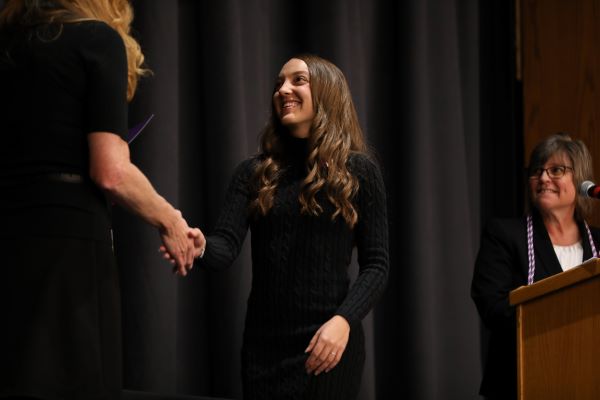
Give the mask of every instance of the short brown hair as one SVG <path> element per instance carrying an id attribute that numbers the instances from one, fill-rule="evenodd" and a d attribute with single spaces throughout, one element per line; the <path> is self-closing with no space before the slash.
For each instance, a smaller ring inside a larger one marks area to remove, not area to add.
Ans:
<path id="1" fill-rule="evenodd" d="M 579 190 L 582 183 L 587 180 L 593 181 L 593 168 L 591 155 L 585 144 L 580 140 L 574 140 L 566 133 L 558 133 L 550 136 L 536 145 L 531 154 L 529 164 L 529 170 L 530 174 L 537 168 L 541 167 L 553 156 L 559 154 L 567 156 L 571 161 L 573 169 L 573 180 L 576 191 L 576 202 L 575 219 L 582 220 L 588 216 L 592 206 L 590 198 L 580 195 Z M 533 207 L 531 190 L 530 192 L 529 186 L 527 191 L 529 207 Z"/>

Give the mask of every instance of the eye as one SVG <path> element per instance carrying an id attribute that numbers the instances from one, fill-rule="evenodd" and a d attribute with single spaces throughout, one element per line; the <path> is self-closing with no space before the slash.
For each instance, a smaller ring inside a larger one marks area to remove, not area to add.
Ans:
<path id="1" fill-rule="evenodd" d="M 553 166 L 548 168 L 549 173 L 551 176 L 558 177 L 564 175 L 565 169 L 565 167 L 563 166 Z"/>
<path id="2" fill-rule="evenodd" d="M 539 177 L 542 173 L 543 172 L 543 168 L 539 167 L 538 168 L 532 169 L 530 173 L 530 176 L 533 177 Z"/>
<path id="3" fill-rule="evenodd" d="M 303 75 L 298 75 L 294 78 L 294 82 L 298 84 L 308 83 L 308 77 L 307 77 Z"/>

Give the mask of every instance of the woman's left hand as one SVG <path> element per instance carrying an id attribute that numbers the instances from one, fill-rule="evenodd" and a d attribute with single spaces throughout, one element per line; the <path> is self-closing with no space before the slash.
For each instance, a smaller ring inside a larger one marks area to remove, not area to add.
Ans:
<path id="1" fill-rule="evenodd" d="M 350 330 L 350 326 L 346 319 L 338 315 L 336 315 L 320 327 L 311 340 L 305 352 L 310 354 L 305 364 L 305 367 L 308 374 L 318 375 L 323 371 L 328 372 L 336 366 L 340 360 L 348 342 Z"/>

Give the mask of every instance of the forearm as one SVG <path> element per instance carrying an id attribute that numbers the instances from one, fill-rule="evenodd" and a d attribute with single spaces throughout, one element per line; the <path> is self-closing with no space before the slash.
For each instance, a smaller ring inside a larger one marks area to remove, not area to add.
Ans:
<path id="1" fill-rule="evenodd" d="M 161 196 L 155 191 L 150 182 L 140 170 L 136 166 L 129 162 L 122 165 L 119 169 L 119 175 L 111 184 L 102 186 L 102 188 L 111 200 L 138 216 L 153 226 L 156 227 L 162 231 L 169 230 L 180 221 L 181 214 Z"/>
<path id="2" fill-rule="evenodd" d="M 388 272 L 387 263 L 381 263 L 379 264 L 374 264 L 363 269 L 350 289 L 345 299 L 336 311 L 336 314 L 342 316 L 351 324 L 355 323 L 363 319 L 366 315 L 375 305 L 383 293 L 387 284 Z"/>
<path id="3" fill-rule="evenodd" d="M 202 267 L 214 270 L 222 270 L 230 267 L 238 256 L 245 236 L 243 236 L 239 239 L 228 234 L 225 234 L 221 231 L 217 231 L 206 237 L 206 250 L 201 260 L 198 260 L 198 264 Z"/>
<path id="4" fill-rule="evenodd" d="M 90 177 L 108 196 L 112 200 L 140 217 L 150 224 L 158 228 L 161 235 L 161 239 L 166 249 L 175 260 L 180 274 L 185 275 L 187 267 L 192 265 L 194 254 L 194 241 L 189 237 L 190 231 L 180 212 L 174 208 L 162 197 L 157 193 L 142 172 L 130 162 L 129 149 L 127 143 L 117 136 L 108 132 L 95 132 L 88 135 L 88 141 L 90 149 Z"/>
<path id="5" fill-rule="evenodd" d="M 201 266 L 212 269 L 223 269 L 229 267 L 238 256 L 247 233 L 249 224 L 248 214 L 249 194 L 248 190 L 249 186 L 248 181 L 254 170 L 253 161 L 250 159 L 244 161 L 237 166 L 234 172 L 225 197 L 221 211 L 214 230 L 206 238 L 206 249 L 203 259 L 198 261 Z"/>
<path id="6" fill-rule="evenodd" d="M 180 213 L 176 210 L 162 197 L 156 192 L 149 181 L 139 169 L 130 161 L 129 148 L 127 144 L 117 136 L 109 133 L 98 132 L 88 135 L 90 150 L 90 177 L 109 197 L 113 201 L 140 217 L 150 224 L 162 230 L 167 229 L 177 223 L 180 218 Z"/>
<path id="7" fill-rule="evenodd" d="M 356 200 L 359 218 L 355 228 L 355 237 L 357 248 L 359 268 L 359 275 L 349 291 L 345 299 L 338 309 L 337 314 L 343 316 L 351 325 L 360 320 L 373 308 L 385 289 L 387 283 L 389 271 L 389 243 L 386 199 L 384 183 L 378 167 L 366 157 L 356 157 L 354 161 L 354 171 L 359 181 L 360 188 Z"/>

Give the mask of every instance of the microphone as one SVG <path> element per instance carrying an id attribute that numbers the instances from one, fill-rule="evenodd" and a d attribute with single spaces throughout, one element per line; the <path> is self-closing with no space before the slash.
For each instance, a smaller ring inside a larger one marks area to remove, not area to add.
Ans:
<path id="1" fill-rule="evenodd" d="M 594 198 L 596 199 L 600 199 L 600 186 L 597 185 L 590 181 L 584 181 L 581 185 L 579 194 L 584 197 Z"/>

